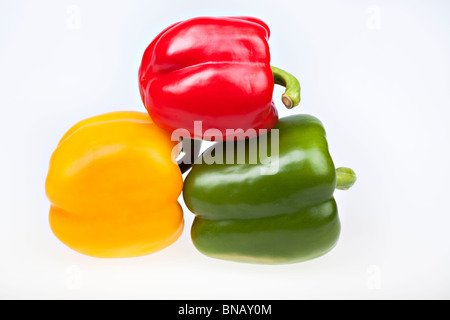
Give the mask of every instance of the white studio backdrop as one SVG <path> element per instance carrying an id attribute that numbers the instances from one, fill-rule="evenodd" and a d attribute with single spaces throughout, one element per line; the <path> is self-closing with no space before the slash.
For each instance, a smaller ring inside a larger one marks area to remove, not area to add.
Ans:
<path id="1" fill-rule="evenodd" d="M 2 150 L 0 196 L 0 299 L 355 299 L 450 299 L 450 215 L 447 197 L 449 193 L 450 42 L 449 1 L 427 1 L 330 1 L 244 1 L 147 1 L 24 0 L 20 1 L 0 1 L 0 105 L 2 113 L 0 132 Z M 190 241 L 189 229 L 194 216 L 184 205 L 186 226 L 182 237 L 171 246 L 155 254 L 140 258 L 103 260 L 83 256 L 65 247 L 51 233 L 47 220 L 49 205 L 44 190 L 49 158 L 60 138 L 71 125 L 87 117 L 117 110 L 144 110 L 137 87 L 137 72 L 143 51 L 157 33 L 174 22 L 198 16 L 257 16 L 271 27 L 270 45 L 273 64 L 298 76 L 302 86 L 302 103 L 295 109 L 286 111 L 279 100 L 282 89 L 276 88 L 274 97 L 281 117 L 302 112 L 314 115 L 324 122 L 335 165 L 353 167 L 359 178 L 352 190 L 335 192 L 343 229 L 337 248 L 321 258 L 300 264 L 273 266 L 242 264 L 211 259 L 197 252 Z"/>

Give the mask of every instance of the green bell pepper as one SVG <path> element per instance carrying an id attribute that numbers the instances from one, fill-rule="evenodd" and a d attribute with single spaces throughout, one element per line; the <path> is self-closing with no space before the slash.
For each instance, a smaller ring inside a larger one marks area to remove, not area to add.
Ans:
<path id="1" fill-rule="evenodd" d="M 324 127 L 318 119 L 309 115 L 296 115 L 280 119 L 274 129 L 267 134 L 243 141 L 220 142 L 213 145 L 203 153 L 203 163 L 194 164 L 185 181 L 183 195 L 187 207 L 196 215 L 191 230 L 191 237 L 196 248 L 205 255 L 221 259 L 252 263 L 278 264 L 300 262 L 321 256 L 331 250 L 337 242 L 340 232 L 340 224 L 337 207 L 333 194 L 336 188 L 345 190 L 352 186 L 356 179 L 355 173 L 351 169 L 345 168 L 336 169 L 330 156 Z M 214 163 L 205 163 L 206 157 L 214 158 Z"/>

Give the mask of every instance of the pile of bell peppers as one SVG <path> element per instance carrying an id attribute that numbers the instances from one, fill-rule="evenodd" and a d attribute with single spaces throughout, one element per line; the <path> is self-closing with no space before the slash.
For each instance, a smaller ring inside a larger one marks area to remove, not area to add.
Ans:
<path id="1" fill-rule="evenodd" d="M 68 247 L 79 253 L 98 258 L 118 258 L 144 256 L 168 247 L 180 237 L 185 226 L 183 209 L 178 200 L 181 195 L 186 206 L 195 216 L 191 229 L 191 240 L 196 249 L 208 257 L 250 263 L 278 264 L 299 262 L 319 257 L 332 249 L 340 237 L 340 222 L 334 194 L 336 189 L 347 190 L 356 182 L 356 175 L 350 168 L 336 168 L 330 155 L 324 127 L 321 121 L 312 115 L 298 114 L 279 119 L 273 96 L 275 84 L 286 88 L 280 100 L 289 110 L 300 103 L 300 83 L 292 74 L 271 65 L 269 44 L 270 30 L 266 23 L 254 17 L 198 17 L 172 24 L 157 35 L 144 52 L 138 74 L 138 87 L 143 104 L 148 112 L 126 111 L 98 115 L 75 124 L 61 139 L 51 157 L 46 183 L 46 192 L 50 202 L 49 224 L 54 235 Z M 202 141 L 215 142 L 200 154 Z"/>

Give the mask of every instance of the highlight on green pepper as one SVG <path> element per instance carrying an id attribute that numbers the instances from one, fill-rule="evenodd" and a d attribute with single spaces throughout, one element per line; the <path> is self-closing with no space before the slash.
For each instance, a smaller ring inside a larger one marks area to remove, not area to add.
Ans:
<path id="1" fill-rule="evenodd" d="M 213 258 L 249 263 L 274 264 L 294 263 L 309 260 L 323 255 L 328 252 L 337 244 L 341 229 L 336 202 L 333 196 L 335 189 L 347 190 L 356 182 L 355 172 L 348 168 L 336 168 L 330 155 L 325 130 L 320 120 L 310 115 L 294 115 L 279 120 L 274 129 L 265 135 L 243 141 L 217 142 L 203 153 L 203 157 L 208 155 L 221 160 L 214 163 L 203 163 L 196 161 L 185 180 L 183 194 L 186 205 L 196 216 L 191 228 L 191 236 L 194 246 L 202 253 Z M 273 161 L 264 161 L 260 155 L 277 153 L 277 170 L 273 171 Z M 239 161 L 238 145 L 244 143 L 246 161 Z M 266 139 L 266 143 L 256 143 L 262 139 Z M 256 161 L 251 162 L 251 157 L 256 157 Z M 277 139 L 277 143 L 273 143 L 272 139 Z M 266 171 L 273 174 L 261 174 Z"/>

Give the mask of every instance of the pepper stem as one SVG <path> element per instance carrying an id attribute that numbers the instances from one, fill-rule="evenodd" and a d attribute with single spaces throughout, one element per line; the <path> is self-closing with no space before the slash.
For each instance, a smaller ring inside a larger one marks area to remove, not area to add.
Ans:
<path id="1" fill-rule="evenodd" d="M 282 86 L 286 87 L 286 90 L 282 96 L 282 101 L 285 106 L 290 109 L 296 106 L 300 103 L 300 90 L 301 90 L 299 81 L 295 77 L 289 73 L 283 70 L 273 66 L 271 66 L 272 71 L 274 78 L 274 83 Z"/>
<path id="2" fill-rule="evenodd" d="M 336 169 L 337 176 L 337 180 L 336 189 L 343 190 L 348 190 L 355 183 L 357 178 L 355 173 L 352 169 L 343 167 L 341 167 Z"/>

